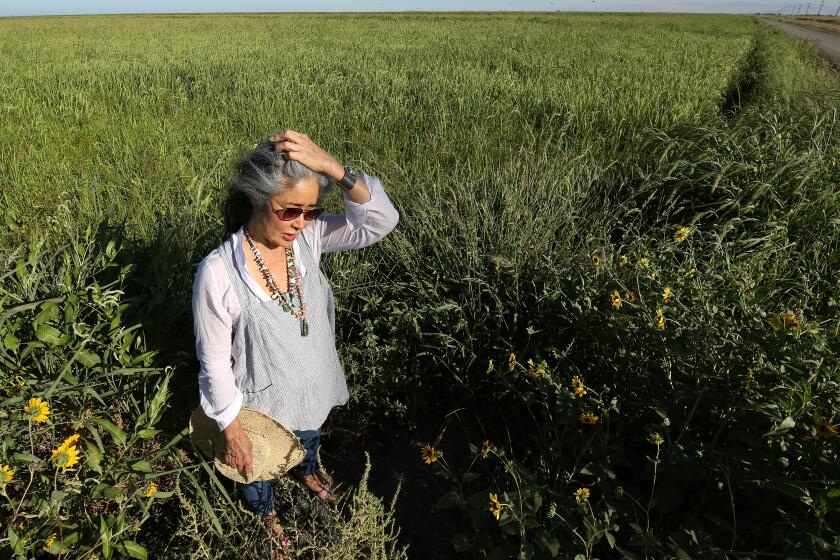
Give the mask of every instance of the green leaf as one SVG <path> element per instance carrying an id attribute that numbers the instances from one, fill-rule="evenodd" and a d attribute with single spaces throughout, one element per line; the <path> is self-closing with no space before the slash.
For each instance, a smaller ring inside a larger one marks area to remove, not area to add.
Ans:
<path id="1" fill-rule="evenodd" d="M 24 550 L 25 540 L 20 538 L 10 526 L 7 530 L 7 534 L 9 538 L 10 544 L 11 547 L 16 554 L 23 554 Z"/>
<path id="2" fill-rule="evenodd" d="M 135 471 L 135 472 L 150 473 L 152 472 L 152 465 L 148 461 L 144 460 L 139 460 L 131 464 L 131 469 Z"/>
<path id="3" fill-rule="evenodd" d="M 16 452 L 13 456 L 16 462 L 23 463 L 30 463 L 40 461 L 37 457 L 29 453 L 23 452 Z"/>
<path id="4" fill-rule="evenodd" d="M 100 474 L 102 473 L 101 462 L 102 455 L 96 445 L 87 440 L 85 441 L 86 451 L 85 456 L 88 466 L 94 471 Z"/>
<path id="5" fill-rule="evenodd" d="M 54 490 L 51 494 L 50 499 L 51 504 L 55 505 L 60 504 L 67 495 L 67 493 L 63 491 L 58 490 Z"/>
<path id="6" fill-rule="evenodd" d="M 53 346 L 61 344 L 63 340 L 63 335 L 57 328 L 45 324 L 38 327 L 35 334 L 38 339 L 47 344 Z"/>
<path id="7" fill-rule="evenodd" d="M 100 535 L 102 542 L 102 552 L 103 556 L 106 560 L 110 560 L 112 554 L 112 550 L 110 542 L 111 534 L 110 530 L 104 517 L 100 516 Z"/>
<path id="8" fill-rule="evenodd" d="M 766 433 L 762 435 L 766 436 L 773 435 L 785 432 L 793 428 L 796 424 L 792 417 L 787 416 L 777 427 Z"/>
<path id="9" fill-rule="evenodd" d="M 145 429 L 139 431 L 137 435 L 141 438 L 148 439 L 153 437 L 158 434 L 162 432 L 162 430 L 156 429 Z"/>
<path id="10" fill-rule="evenodd" d="M 101 363 L 101 359 L 98 354 L 91 351 L 86 350 L 82 350 L 77 353 L 77 359 L 84 367 L 91 368 Z"/>
<path id="11" fill-rule="evenodd" d="M 124 445 L 127 440 L 125 433 L 117 426 L 109 420 L 94 417 L 89 420 L 101 426 L 109 432 L 115 442 L 119 445 Z"/>
<path id="12" fill-rule="evenodd" d="M 129 540 L 125 540 L 120 543 L 120 547 L 124 550 L 125 554 L 132 558 L 143 560 L 147 560 L 147 552 L 145 548 L 137 542 Z"/>

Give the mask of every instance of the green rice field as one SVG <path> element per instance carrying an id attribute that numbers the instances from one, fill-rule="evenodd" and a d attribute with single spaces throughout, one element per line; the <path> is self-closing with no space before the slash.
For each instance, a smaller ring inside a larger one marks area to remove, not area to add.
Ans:
<path id="1" fill-rule="evenodd" d="M 338 346 L 350 389 L 350 403 L 333 410 L 323 429 L 320 468 L 353 491 L 338 506 L 320 504 L 287 477 L 277 481 L 277 506 L 302 558 L 521 558 L 826 558 L 840 550 L 840 312 L 840 80 L 809 46 L 750 16 L 580 13 L 360 13 L 0 17 L 0 558 L 269 558 L 255 518 L 237 503 L 238 491 L 193 449 L 184 429 L 199 397 L 190 298 L 197 262 L 222 240 L 222 205 L 235 161 L 260 140 L 285 127 L 304 132 L 339 160 L 378 178 L 400 212 L 398 228 L 371 248 L 325 256 L 321 265 L 336 294 Z M 55 462 L 56 448 L 76 432 L 80 461 L 66 470 Z M 49 403 L 48 421 L 36 420 L 34 397 Z M 326 206 L 340 213 L 342 197 L 332 193 Z"/>

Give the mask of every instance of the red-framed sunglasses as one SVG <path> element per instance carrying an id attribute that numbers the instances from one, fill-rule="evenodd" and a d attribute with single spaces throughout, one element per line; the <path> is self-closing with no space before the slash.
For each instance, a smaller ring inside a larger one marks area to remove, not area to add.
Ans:
<path id="1" fill-rule="evenodd" d="M 278 209 L 272 208 L 272 210 L 279 219 L 283 221 L 292 221 L 298 218 L 302 213 L 305 221 L 311 221 L 315 219 L 324 212 L 325 208 L 315 208 L 308 211 L 305 211 L 299 208 L 281 208 Z"/>

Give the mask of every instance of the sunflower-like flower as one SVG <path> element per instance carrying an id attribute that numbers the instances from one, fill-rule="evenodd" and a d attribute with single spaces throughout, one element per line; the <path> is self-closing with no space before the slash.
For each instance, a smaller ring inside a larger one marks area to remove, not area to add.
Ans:
<path id="1" fill-rule="evenodd" d="M 625 298 L 628 302 L 632 303 L 636 301 L 636 294 L 632 291 L 627 291 L 625 297 Z"/>
<path id="2" fill-rule="evenodd" d="M 665 287 L 663 291 L 662 298 L 663 296 L 663 302 L 668 303 L 671 295 L 671 288 L 669 287 Z"/>
<path id="3" fill-rule="evenodd" d="M 829 421 L 825 420 L 819 420 L 814 425 L 818 437 L 827 439 L 828 438 L 836 437 L 838 434 L 838 427 Z"/>
<path id="4" fill-rule="evenodd" d="M 656 312 L 657 322 L 657 326 L 660 330 L 664 330 L 665 328 L 665 322 L 664 311 L 660 308 L 658 308 Z"/>
<path id="5" fill-rule="evenodd" d="M 650 259 L 646 257 L 644 257 L 639 259 L 638 264 L 644 267 L 648 267 L 650 264 Z"/>
<path id="6" fill-rule="evenodd" d="M 582 487 L 575 490 L 574 495 L 575 499 L 578 504 L 587 503 L 589 499 L 590 493 L 590 489 Z"/>
<path id="7" fill-rule="evenodd" d="M 801 330 L 801 326 L 795 314 L 791 312 L 780 312 L 767 319 L 767 320 L 775 330 L 783 330 L 788 329 L 797 332 Z"/>
<path id="8" fill-rule="evenodd" d="M 664 441 L 664 439 L 660 433 L 656 431 L 653 431 L 649 436 L 648 440 L 653 444 L 657 445 L 661 445 Z"/>
<path id="9" fill-rule="evenodd" d="M 79 438 L 79 434 L 74 434 L 65 439 L 64 441 L 60 446 L 52 451 L 52 460 L 56 467 L 58 467 L 66 469 L 76 464 L 79 459 L 79 450 L 76 448 L 75 443 Z"/>
<path id="10" fill-rule="evenodd" d="M 490 511 L 497 521 L 499 520 L 501 511 L 501 505 L 498 499 L 497 494 L 493 493 L 489 493 L 490 505 L 489 511 Z"/>
<path id="11" fill-rule="evenodd" d="M 15 470 L 11 469 L 9 465 L 0 465 L 0 487 L 12 481 Z"/>
<path id="12" fill-rule="evenodd" d="M 43 546 L 43 550 L 45 551 L 49 551 L 52 547 L 56 539 L 56 534 L 52 533 L 45 544 Z"/>
<path id="13" fill-rule="evenodd" d="M 511 459 L 506 459 L 508 460 L 503 460 L 503 465 L 506 473 L 507 472 L 512 472 L 513 470 L 513 460 Z"/>
<path id="14" fill-rule="evenodd" d="M 481 452 L 480 452 L 483 459 L 487 459 L 488 456 L 492 449 L 492 445 L 490 441 L 489 440 L 485 440 L 482 444 Z"/>
<path id="15" fill-rule="evenodd" d="M 592 263 L 597 270 L 600 266 L 602 262 L 602 260 L 600 256 L 596 254 L 592 256 Z"/>
<path id="16" fill-rule="evenodd" d="M 430 464 L 438 460 L 438 458 L 442 457 L 443 453 L 440 449 L 439 451 L 429 444 L 425 444 L 421 450 L 421 458 L 426 464 Z"/>
<path id="17" fill-rule="evenodd" d="M 39 397 L 29 398 L 28 403 L 24 407 L 24 412 L 28 415 L 29 419 L 35 422 L 42 423 L 46 422 L 50 412 L 48 403 L 44 401 Z"/>
<path id="18" fill-rule="evenodd" d="M 612 305 L 615 309 L 619 309 L 621 307 L 622 303 L 621 297 L 619 292 L 617 290 L 613 290 L 611 294 Z"/>
<path id="19" fill-rule="evenodd" d="M 580 414 L 578 418 L 579 422 L 589 425 L 593 425 L 597 423 L 600 417 L 589 411 Z"/>
<path id="20" fill-rule="evenodd" d="M 578 376 L 574 376 L 571 381 L 571 385 L 573 389 L 575 394 L 580 397 L 584 396 L 587 392 L 583 383 Z"/>
<path id="21" fill-rule="evenodd" d="M 158 490 L 158 486 L 156 483 L 152 482 L 149 486 L 147 490 L 145 495 L 146 497 L 150 497 L 154 495 L 157 491 Z"/>
<path id="22" fill-rule="evenodd" d="M 675 241 L 680 242 L 682 241 L 691 233 L 692 229 L 686 226 L 681 227 L 675 232 L 674 237 Z"/>

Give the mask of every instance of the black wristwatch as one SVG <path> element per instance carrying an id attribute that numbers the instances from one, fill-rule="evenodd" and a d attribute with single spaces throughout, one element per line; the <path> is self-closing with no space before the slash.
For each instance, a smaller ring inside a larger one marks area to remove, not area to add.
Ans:
<path id="1" fill-rule="evenodd" d="M 343 177 L 335 183 L 344 191 L 348 191 L 352 189 L 355 185 L 358 179 L 358 175 L 353 169 L 348 166 L 345 166 L 344 169 L 345 172 Z"/>

